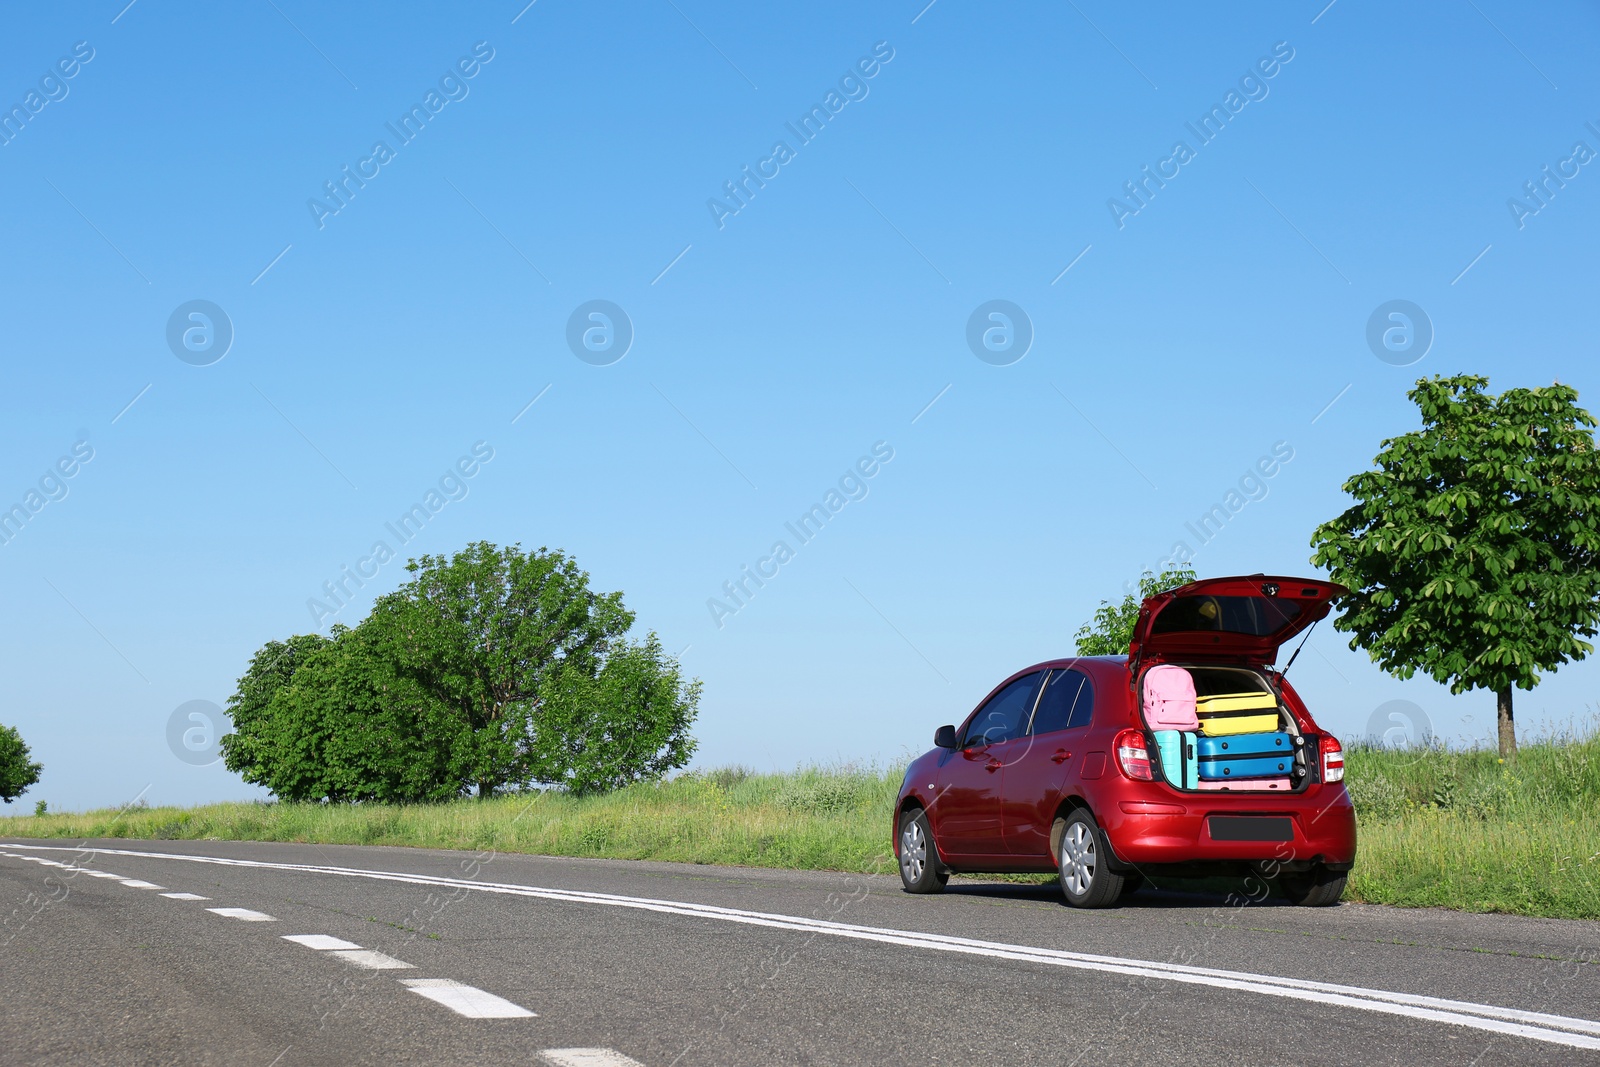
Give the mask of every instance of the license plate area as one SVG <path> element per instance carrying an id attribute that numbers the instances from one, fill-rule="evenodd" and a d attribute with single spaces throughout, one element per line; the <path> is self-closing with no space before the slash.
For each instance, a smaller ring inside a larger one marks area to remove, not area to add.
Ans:
<path id="1" fill-rule="evenodd" d="M 1210 836 L 1215 841 L 1260 842 L 1291 842 L 1294 838 L 1292 818 L 1285 816 L 1253 816 L 1211 815 L 1208 820 Z"/>

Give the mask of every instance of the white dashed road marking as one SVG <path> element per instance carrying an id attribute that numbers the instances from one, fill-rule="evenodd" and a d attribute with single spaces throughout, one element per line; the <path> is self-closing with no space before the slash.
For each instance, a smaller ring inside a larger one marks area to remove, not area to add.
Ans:
<path id="1" fill-rule="evenodd" d="M 572 1048 L 570 1049 L 547 1049 L 540 1053 L 541 1058 L 554 1067 L 644 1067 L 639 1062 L 611 1049 L 599 1048 Z"/>
<path id="2" fill-rule="evenodd" d="M 229 907 L 205 909 L 208 911 L 221 916 L 238 919 L 242 921 L 258 922 L 277 921 L 274 917 L 260 912 L 243 908 Z"/>
<path id="3" fill-rule="evenodd" d="M 413 965 L 389 956 L 379 951 L 357 948 L 345 950 L 332 950 L 327 953 L 351 964 L 368 969 L 378 970 L 393 969 L 413 969 Z"/>
<path id="4" fill-rule="evenodd" d="M 206 900 L 211 898 L 188 892 L 165 892 L 160 894 L 164 897 L 177 900 L 192 901 Z"/>
<path id="5" fill-rule="evenodd" d="M 120 879 L 120 884 L 128 887 L 141 889 L 160 890 L 164 887 L 146 881 L 135 879 Z"/>
<path id="6" fill-rule="evenodd" d="M 401 983 L 416 993 L 438 1003 L 463 1016 L 473 1018 L 516 1018 L 537 1017 L 535 1013 L 502 998 L 468 985 L 447 979 L 400 979 Z"/>
<path id="7" fill-rule="evenodd" d="M 47 858 L 1 851 L 0 854 L 10 858 L 16 858 L 42 865 L 67 871 L 73 874 L 82 874 L 92 877 L 123 881 L 124 877 L 110 872 L 74 866 L 73 864 L 60 862 Z"/>
<path id="8" fill-rule="evenodd" d="M 348 950 L 361 949 L 359 945 L 330 935 L 314 934 L 283 935 L 283 939 L 317 950 Z"/>

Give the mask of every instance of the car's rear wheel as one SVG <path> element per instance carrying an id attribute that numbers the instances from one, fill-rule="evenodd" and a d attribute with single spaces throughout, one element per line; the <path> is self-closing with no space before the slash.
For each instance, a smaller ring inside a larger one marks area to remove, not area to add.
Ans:
<path id="1" fill-rule="evenodd" d="M 1336 904 L 1342 896 L 1348 880 L 1348 871 L 1335 872 L 1319 865 L 1304 873 L 1286 873 L 1280 877 L 1280 886 L 1288 900 L 1295 905 L 1311 907 L 1324 907 Z"/>
<path id="2" fill-rule="evenodd" d="M 942 892 L 946 885 L 950 874 L 941 867 L 926 813 L 921 809 L 914 809 L 902 815 L 899 838 L 899 870 L 905 890 L 910 893 L 925 894 Z"/>
<path id="3" fill-rule="evenodd" d="M 1059 878 L 1063 892 L 1069 904 L 1083 908 L 1099 908 L 1114 904 L 1121 896 L 1128 882 L 1127 878 L 1112 871 L 1106 863 L 1111 851 L 1103 833 L 1088 809 L 1078 809 L 1069 815 L 1061 835 L 1058 853 Z"/>

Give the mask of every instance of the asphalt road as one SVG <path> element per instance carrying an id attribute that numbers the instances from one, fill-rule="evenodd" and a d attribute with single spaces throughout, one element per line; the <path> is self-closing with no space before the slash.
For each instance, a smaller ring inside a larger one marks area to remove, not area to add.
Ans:
<path id="1" fill-rule="evenodd" d="M 1116 911 L 1074 912 L 1052 890 L 958 879 L 942 897 L 908 897 L 893 878 L 379 848 L 222 842 L 0 842 L 0 1062 L 8 1064 L 225 1064 L 231 1067 L 294 1067 L 306 1064 L 554 1064 L 581 1067 L 794 1064 L 1568 1064 L 1599 1061 L 1600 924 L 1347 905 L 1319 910 L 1145 891 Z"/>

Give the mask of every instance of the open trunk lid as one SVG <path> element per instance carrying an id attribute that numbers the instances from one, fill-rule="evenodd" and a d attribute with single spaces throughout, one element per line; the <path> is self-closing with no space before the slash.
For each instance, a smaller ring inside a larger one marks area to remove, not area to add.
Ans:
<path id="1" fill-rule="evenodd" d="M 1329 614 L 1332 600 L 1348 591 L 1343 586 L 1323 580 L 1276 576 L 1254 575 L 1199 580 L 1146 599 L 1141 606 L 1129 652 L 1129 661 L 1135 680 L 1143 664 L 1176 660 L 1219 660 L 1265 667 L 1275 662 L 1280 646 Z"/>

